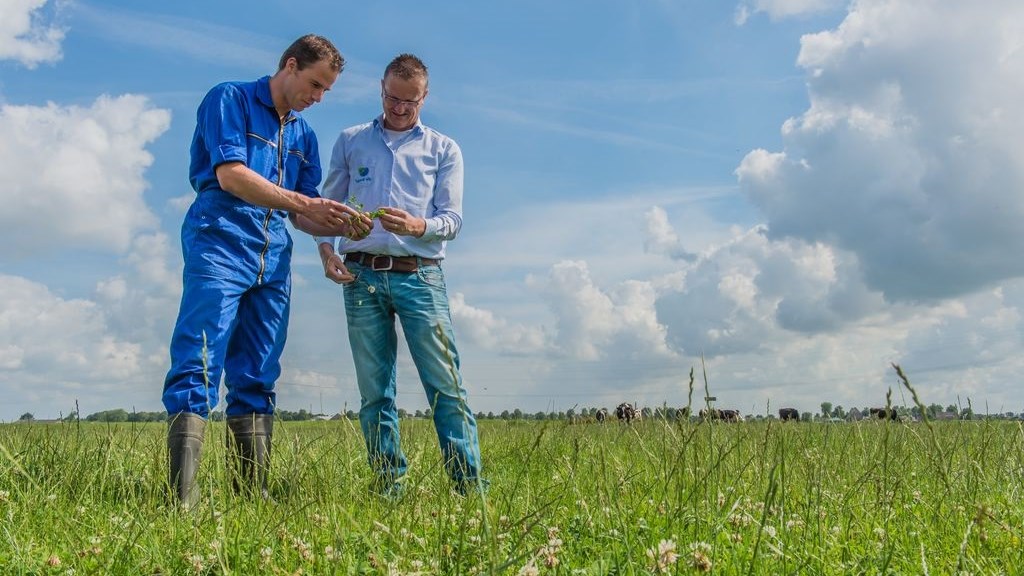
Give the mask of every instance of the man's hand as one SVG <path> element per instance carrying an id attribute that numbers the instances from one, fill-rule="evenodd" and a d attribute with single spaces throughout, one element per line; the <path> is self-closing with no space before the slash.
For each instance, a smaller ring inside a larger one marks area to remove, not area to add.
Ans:
<path id="1" fill-rule="evenodd" d="M 381 209 L 384 213 L 379 218 L 382 228 L 386 231 L 399 235 L 419 237 L 423 236 L 426 230 L 426 223 L 425 219 L 413 216 L 407 212 L 398 208 L 389 207 L 385 207 Z"/>
<path id="2" fill-rule="evenodd" d="M 355 240 L 360 240 L 368 236 L 373 225 L 372 220 L 366 215 L 353 208 L 335 201 L 322 198 L 308 199 L 313 208 L 294 215 L 293 223 L 298 229 L 315 236 L 342 236 Z M 319 217 L 320 221 L 313 220 L 311 214 Z"/>
<path id="3" fill-rule="evenodd" d="M 345 284 L 355 281 L 355 276 L 348 271 L 341 256 L 334 251 L 334 247 L 328 243 L 320 243 L 319 250 L 326 277 L 338 284 Z"/>
<path id="4" fill-rule="evenodd" d="M 318 235 L 336 235 L 356 239 L 364 238 L 369 234 L 373 224 L 370 218 L 354 208 L 336 201 L 324 198 L 310 199 L 309 205 L 301 212 L 312 224 L 325 230 L 330 230 L 334 232 Z"/>

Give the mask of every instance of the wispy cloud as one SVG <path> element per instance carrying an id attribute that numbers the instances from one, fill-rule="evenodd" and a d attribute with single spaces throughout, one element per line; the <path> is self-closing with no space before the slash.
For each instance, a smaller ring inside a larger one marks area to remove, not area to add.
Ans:
<path id="1" fill-rule="evenodd" d="M 161 51 L 170 52 L 211 65 L 238 66 L 255 70 L 266 70 L 268 66 L 275 66 L 283 47 L 281 38 L 253 33 L 243 29 L 211 24 L 201 20 L 144 12 L 117 10 L 86 3 L 77 3 L 73 8 L 75 22 L 86 25 L 96 34 L 110 40 Z"/>
<path id="2" fill-rule="evenodd" d="M 772 21 L 793 17 L 799 17 L 842 8 L 848 0 L 745 0 L 737 6 L 734 16 L 734 22 L 740 26 L 744 25 L 753 14 L 758 12 L 766 13 Z"/>
<path id="3" fill-rule="evenodd" d="M 638 147 L 704 157 L 727 158 L 700 148 L 682 146 L 641 136 L 625 131 L 598 129 L 556 120 L 545 115 L 533 114 L 502 107 L 493 108 L 487 107 L 479 107 L 477 113 L 496 120 L 528 127 L 543 131 L 560 133 L 581 137 L 591 141 L 605 142 L 624 147 L 634 148 Z"/>

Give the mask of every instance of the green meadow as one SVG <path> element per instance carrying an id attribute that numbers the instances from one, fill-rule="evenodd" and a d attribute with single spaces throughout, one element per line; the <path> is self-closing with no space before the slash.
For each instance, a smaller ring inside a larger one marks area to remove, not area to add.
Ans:
<path id="1" fill-rule="evenodd" d="M 635 423 L 483 420 L 479 427 L 489 492 L 464 498 L 452 491 L 444 475 L 431 421 L 409 417 L 403 421 L 403 443 L 411 462 L 407 493 L 398 501 L 386 501 L 372 494 L 361 434 L 353 421 L 276 423 L 271 476 L 272 503 L 234 495 L 226 471 L 223 421 L 209 424 L 199 478 L 204 496 L 198 508 L 182 512 L 169 502 L 166 483 L 165 424 L 19 423 L 0 425 L 0 574 L 23 574 L 1011 574 L 1023 572 L 1024 433 L 1019 423 L 1005 421 L 790 423 L 769 420 L 739 423 L 646 420 Z"/>

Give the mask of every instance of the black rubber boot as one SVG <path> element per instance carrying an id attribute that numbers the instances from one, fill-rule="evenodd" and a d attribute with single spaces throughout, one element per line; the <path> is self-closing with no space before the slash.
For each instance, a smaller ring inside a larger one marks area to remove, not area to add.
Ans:
<path id="1" fill-rule="evenodd" d="M 269 414 L 250 414 L 241 416 L 235 416 L 227 418 L 228 430 L 227 436 L 229 467 L 233 474 L 233 484 L 236 492 L 258 495 L 265 500 L 270 500 L 267 484 L 270 460 L 273 416 Z"/>
<path id="2" fill-rule="evenodd" d="M 196 475 L 200 461 L 206 422 L 203 418 L 195 414 L 182 412 L 173 416 L 169 423 L 167 442 L 169 457 L 169 483 L 175 496 L 183 508 L 192 508 L 199 501 L 199 492 L 195 484 Z"/>

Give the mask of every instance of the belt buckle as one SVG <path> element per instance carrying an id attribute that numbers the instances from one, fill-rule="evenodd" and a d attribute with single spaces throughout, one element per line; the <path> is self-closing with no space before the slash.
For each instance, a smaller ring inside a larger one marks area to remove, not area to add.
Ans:
<path id="1" fill-rule="evenodd" d="M 394 262 L 392 257 L 389 255 L 373 255 L 371 259 L 371 266 L 372 270 L 377 271 L 388 271 L 392 270 Z M 387 264 L 379 267 L 377 263 L 378 258 L 383 259 L 387 259 Z"/>

